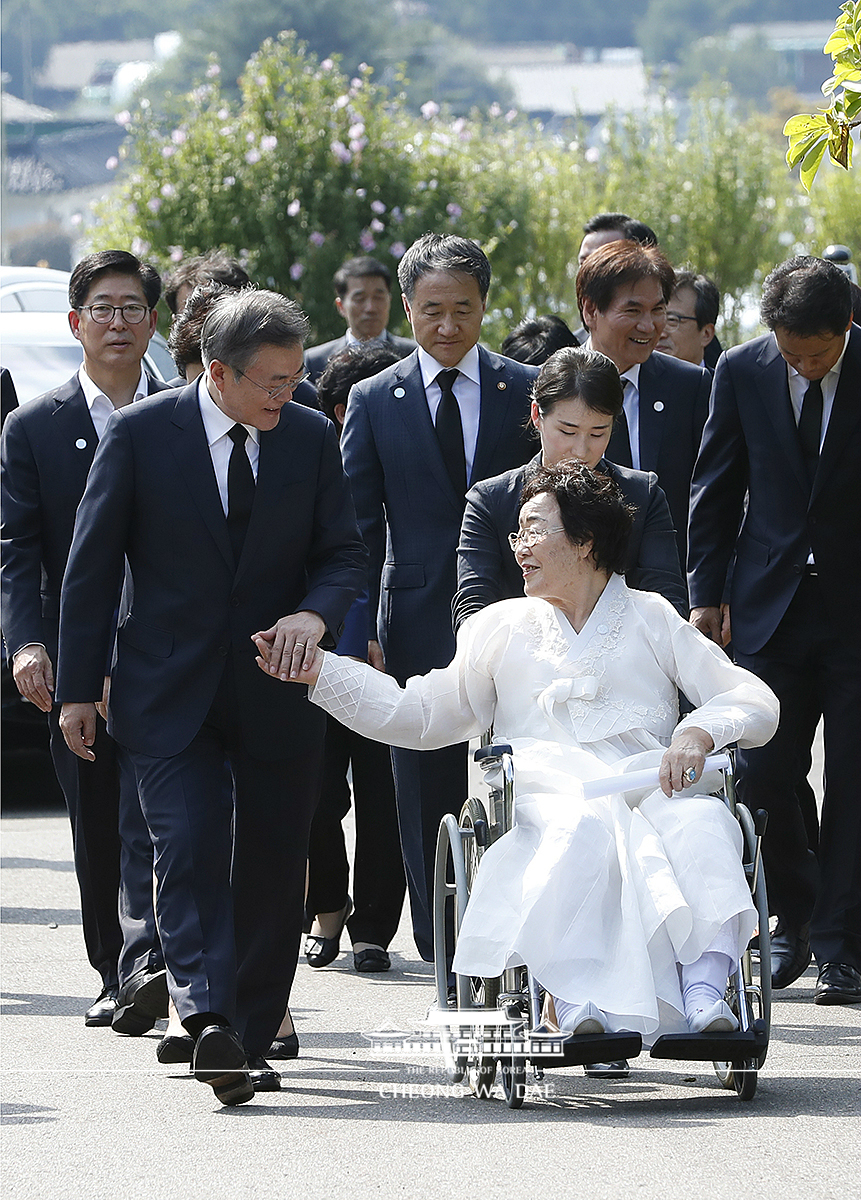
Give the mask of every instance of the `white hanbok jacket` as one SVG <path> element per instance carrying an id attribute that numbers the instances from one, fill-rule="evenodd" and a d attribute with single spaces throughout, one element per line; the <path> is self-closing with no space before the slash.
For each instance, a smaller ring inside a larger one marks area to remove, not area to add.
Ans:
<path id="1" fill-rule="evenodd" d="M 669 799 L 660 791 L 584 801 L 575 781 L 657 765 L 675 732 L 694 725 L 709 732 L 717 750 L 735 741 L 744 747 L 765 744 L 777 728 L 778 701 L 764 682 L 730 662 L 723 651 L 688 625 L 662 596 L 628 589 L 621 577 L 613 575 L 579 635 L 549 602 L 524 598 L 494 604 L 471 617 L 460 630 L 455 658 L 448 667 L 408 680 L 405 687 L 364 665 L 328 653 L 309 698 L 363 735 L 398 746 L 427 750 L 466 740 L 493 726 L 495 739 L 513 744 L 515 767 L 514 828 L 484 853 L 460 933 L 453 968 L 464 975 L 498 976 L 506 966 L 526 963 L 552 993 L 576 1004 L 591 1000 L 610 1017 L 610 1029 L 636 1029 L 649 1040 L 659 1033 L 686 1031 L 677 964 L 693 963 L 708 948 L 738 957 L 755 928 L 756 916 L 741 865 L 741 835 L 737 824 L 718 798 L 684 792 Z M 698 707 L 679 722 L 677 687 Z"/>

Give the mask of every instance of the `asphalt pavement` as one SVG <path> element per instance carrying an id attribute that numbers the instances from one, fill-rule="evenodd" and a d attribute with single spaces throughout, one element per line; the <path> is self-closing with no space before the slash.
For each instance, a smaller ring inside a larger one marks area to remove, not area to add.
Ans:
<path id="1" fill-rule="evenodd" d="M 585 1197 L 591 1200 L 721 1200 L 748 1195 L 761 1200 L 856 1200 L 861 1194 L 861 1007 L 814 1006 L 815 968 L 775 999 L 770 1051 L 754 1099 L 747 1104 L 720 1086 L 709 1064 L 660 1063 L 642 1055 L 626 1081 L 589 1081 L 578 1067 L 549 1072 L 518 1112 L 507 1109 L 498 1086 L 490 1100 L 478 1100 L 462 1085 L 447 1085 L 438 1056 L 426 1053 L 424 1017 L 434 998 L 431 968 L 417 959 L 405 914 L 393 946 L 393 970 L 383 975 L 356 975 L 349 952 L 321 971 L 299 964 L 292 1006 L 301 1045 L 300 1059 L 282 1064 L 283 1088 L 237 1108 L 219 1108 L 211 1090 L 179 1068 L 159 1065 L 154 1055 L 159 1031 L 135 1039 L 84 1026 L 82 1014 L 99 989 L 84 956 L 67 818 L 58 809 L 40 810 L 38 795 L 27 808 L 5 815 L 2 824 L 2 1053 L 3 1189 L 5 1197 L 195 1200 L 205 1197 L 422 1197 L 439 1195 Z M 396 1028 L 421 1051 L 383 1052 L 392 1040 L 370 1035 Z"/>

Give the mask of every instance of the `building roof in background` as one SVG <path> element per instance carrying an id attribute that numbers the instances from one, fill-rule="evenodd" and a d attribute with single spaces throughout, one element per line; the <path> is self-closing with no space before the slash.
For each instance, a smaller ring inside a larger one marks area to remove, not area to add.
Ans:
<path id="1" fill-rule="evenodd" d="M 107 160 L 116 156 L 125 132 L 114 122 L 83 126 L 58 133 L 42 135 L 31 140 L 25 151 L 8 153 L 4 167 L 4 184 L 9 193 L 20 194 L 62 192 L 110 183 L 116 172 L 107 166 Z"/>

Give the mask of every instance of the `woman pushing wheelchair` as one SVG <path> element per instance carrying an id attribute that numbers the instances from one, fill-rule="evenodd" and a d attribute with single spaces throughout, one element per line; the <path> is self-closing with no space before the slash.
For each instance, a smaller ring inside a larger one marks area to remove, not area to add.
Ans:
<path id="1" fill-rule="evenodd" d="M 470 617 L 459 630 L 456 655 L 450 666 L 399 684 L 365 665 L 318 650 L 308 667 L 296 663 L 290 679 L 311 685 L 309 699 L 364 736 L 413 749 L 431 749 L 473 738 L 493 725 L 495 738 L 512 745 L 515 765 L 514 827 L 484 851 L 458 937 L 453 969 L 461 975 L 493 978 L 523 963 L 553 996 L 559 1027 L 577 1033 L 639 1031 L 647 1045 L 663 1033 L 728 1032 L 738 1024 L 723 998 L 728 976 L 748 943 L 758 920 L 742 865 L 740 826 L 702 778 L 706 755 L 736 742 L 745 747 L 765 744 L 777 728 L 778 702 L 769 688 L 689 626 L 662 596 L 629 589 L 621 576 L 631 522 L 630 511 L 613 481 L 578 462 L 537 469 L 524 487 L 518 531 L 510 540 L 523 576 L 525 596 L 491 605 Z M 660 789 L 585 800 L 579 782 L 660 764 Z M 696 707 L 679 721 L 678 688 Z M 268 644 L 257 638 L 260 668 L 268 671 Z"/>

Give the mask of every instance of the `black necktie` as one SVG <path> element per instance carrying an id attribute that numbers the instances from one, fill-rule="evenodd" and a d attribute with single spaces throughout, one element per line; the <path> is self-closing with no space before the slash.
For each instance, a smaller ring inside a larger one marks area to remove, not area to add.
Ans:
<path id="1" fill-rule="evenodd" d="M 612 460 L 619 465 L 631 468 L 633 464 L 630 430 L 624 407 L 615 420 L 612 433 Z M 624 396 L 630 381 L 623 378 L 622 383 Z"/>
<path id="2" fill-rule="evenodd" d="M 456 369 L 447 369 L 439 372 L 435 379 L 441 390 L 441 399 L 436 413 L 435 428 L 447 469 L 453 485 L 460 495 L 464 495 L 466 490 L 466 465 L 461 417 L 458 403 L 453 391 L 453 385 L 459 373 Z"/>
<path id="3" fill-rule="evenodd" d="M 252 469 L 245 447 L 248 434 L 244 426 L 237 423 L 227 433 L 233 444 L 228 466 L 227 484 L 228 498 L 228 530 L 235 561 L 238 565 L 249 520 L 255 492 L 255 483 Z"/>
<path id="4" fill-rule="evenodd" d="M 811 487 L 815 474 L 819 457 L 821 429 L 823 412 L 823 397 L 820 380 L 812 380 L 809 384 L 803 398 L 798 428 L 802 451 Z"/>

